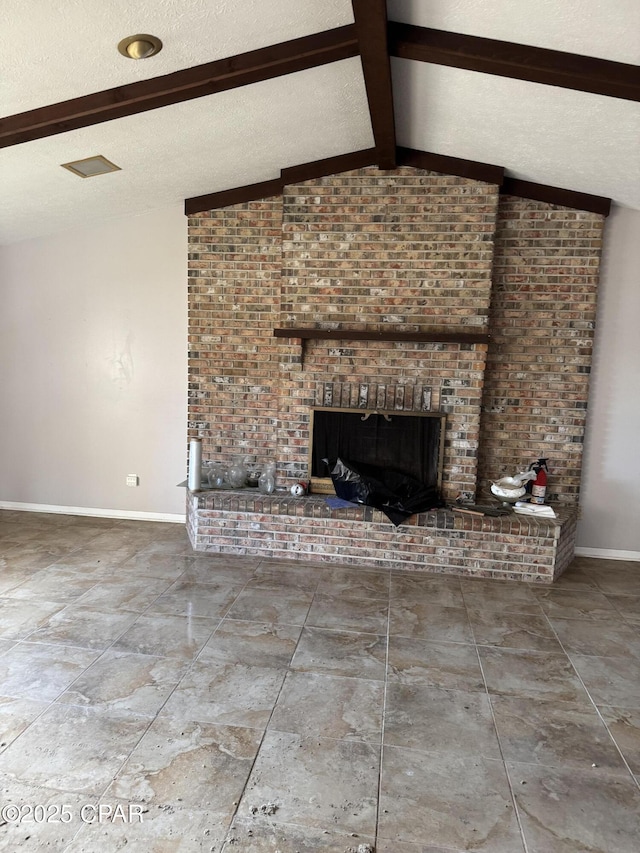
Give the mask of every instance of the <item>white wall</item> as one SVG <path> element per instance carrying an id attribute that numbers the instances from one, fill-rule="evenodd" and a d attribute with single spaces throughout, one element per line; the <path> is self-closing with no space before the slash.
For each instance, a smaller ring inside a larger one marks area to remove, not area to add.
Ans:
<path id="1" fill-rule="evenodd" d="M 186 220 L 180 205 L 91 227 L 0 248 L 0 505 L 7 502 L 121 510 L 138 513 L 184 514 L 185 491 L 175 486 L 186 477 L 187 345 Z M 137 473 L 141 481 L 137 489 L 125 486 L 126 473 Z"/>
<path id="2" fill-rule="evenodd" d="M 579 524 L 577 544 L 580 548 L 635 552 L 635 558 L 640 557 L 640 211 L 615 207 L 605 226 L 605 245 L 598 301 L 598 314 L 593 367 L 591 380 L 581 498 L 582 519 Z"/>

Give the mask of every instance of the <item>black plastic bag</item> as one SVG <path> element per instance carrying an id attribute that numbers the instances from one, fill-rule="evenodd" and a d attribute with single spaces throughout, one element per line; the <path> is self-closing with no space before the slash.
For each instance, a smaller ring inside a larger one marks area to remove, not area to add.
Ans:
<path id="1" fill-rule="evenodd" d="M 351 462 L 338 458 L 329 462 L 332 480 L 337 496 L 345 500 L 374 507 L 384 512 L 393 524 L 397 526 L 413 514 L 444 506 L 437 488 L 426 485 L 416 478 L 401 472 L 372 465 Z"/>

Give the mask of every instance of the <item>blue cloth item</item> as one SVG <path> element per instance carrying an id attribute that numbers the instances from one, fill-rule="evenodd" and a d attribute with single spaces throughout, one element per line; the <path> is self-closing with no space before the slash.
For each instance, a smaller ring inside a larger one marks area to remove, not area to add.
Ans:
<path id="1" fill-rule="evenodd" d="M 327 505 L 331 508 L 344 508 L 356 506 L 358 505 L 356 504 L 338 497 L 327 497 L 326 500 Z"/>

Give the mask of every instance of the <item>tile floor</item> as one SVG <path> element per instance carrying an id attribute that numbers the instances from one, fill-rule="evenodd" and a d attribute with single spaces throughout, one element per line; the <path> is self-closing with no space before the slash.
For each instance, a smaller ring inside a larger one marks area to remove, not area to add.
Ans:
<path id="1" fill-rule="evenodd" d="M 380 853 L 636 853 L 640 845 L 640 564 L 579 558 L 553 588 L 449 577 L 381 572 L 241 557 L 194 555 L 180 526 L 0 511 L 0 807 L 0 850 L 59 853 L 301 853 L 365 851 Z"/>

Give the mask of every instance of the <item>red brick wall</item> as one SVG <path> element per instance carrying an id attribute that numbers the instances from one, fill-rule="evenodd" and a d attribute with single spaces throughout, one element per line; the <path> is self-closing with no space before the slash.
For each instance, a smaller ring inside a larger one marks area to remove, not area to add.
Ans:
<path id="1" fill-rule="evenodd" d="M 498 197 L 498 186 L 406 167 L 388 173 L 369 168 L 287 187 L 284 194 L 283 241 L 282 326 L 407 331 L 437 328 L 467 331 L 486 330 L 490 297 L 493 245 Z"/>
<path id="2" fill-rule="evenodd" d="M 189 435 L 203 437 L 203 458 L 229 462 L 235 454 L 246 454 L 263 459 L 276 456 L 276 424 L 281 347 L 271 334 L 279 313 L 281 265 L 282 199 L 277 197 L 260 201 L 202 213 L 189 221 Z"/>
<path id="3" fill-rule="evenodd" d="M 551 472 L 546 499 L 568 505 L 577 505 L 578 501 L 596 307 L 596 298 L 604 219 L 601 215 L 503 195 L 500 201 L 494 263 L 494 283 L 490 320 L 491 340 L 487 363 L 480 442 L 479 487 L 486 494 L 490 480 L 525 469 L 539 457 L 548 457 Z"/>
<path id="4" fill-rule="evenodd" d="M 420 409 L 423 389 L 430 393 L 431 410 L 447 412 L 444 488 L 447 499 L 475 490 L 481 394 L 487 345 L 316 341 L 305 344 L 304 359 L 299 341 L 271 337 L 276 326 L 361 329 L 486 331 L 490 298 L 493 243 L 498 197 L 497 186 L 408 168 L 386 173 L 370 168 L 285 188 L 285 196 L 209 212 L 190 219 L 190 434 L 203 436 L 203 457 L 226 461 L 241 451 L 261 463 L 272 457 L 278 462 L 281 481 L 308 475 L 309 408 L 324 404 L 326 383 L 340 389 L 341 399 L 349 398 L 354 407 L 362 404 L 362 386 L 368 387 L 368 407 Z"/>
<path id="5" fill-rule="evenodd" d="M 241 452 L 260 464 L 271 458 L 278 462 L 281 483 L 307 475 L 310 406 L 327 405 L 327 394 L 344 405 L 370 407 L 419 410 L 429 396 L 431 411 L 446 411 L 445 496 L 452 500 L 460 490 L 474 492 L 477 476 L 486 493 L 489 481 L 524 468 L 539 456 L 550 457 L 550 499 L 575 506 L 578 497 L 603 219 L 598 215 L 510 197 L 499 198 L 496 186 L 404 167 L 394 172 L 365 169 L 285 188 L 284 196 L 203 213 L 189 219 L 189 324 L 190 370 L 189 434 L 202 436 L 204 458 L 228 461 Z M 303 352 L 299 340 L 273 338 L 274 326 L 362 329 L 491 331 L 492 339 L 487 360 L 487 345 L 337 341 L 309 341 Z M 493 238 L 497 220 L 495 259 Z"/>

